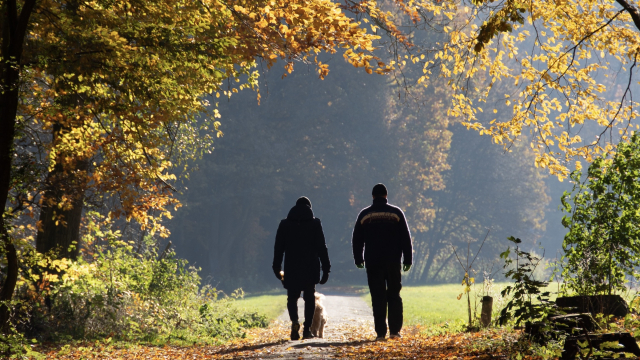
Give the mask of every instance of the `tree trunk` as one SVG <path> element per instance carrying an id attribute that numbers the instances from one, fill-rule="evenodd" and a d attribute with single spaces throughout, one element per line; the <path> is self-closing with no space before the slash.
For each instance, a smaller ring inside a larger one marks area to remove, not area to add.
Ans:
<path id="1" fill-rule="evenodd" d="M 0 292 L 0 301 L 10 301 L 11 299 L 17 283 L 18 273 L 18 262 L 16 249 L 9 237 L 6 226 L 3 220 L 0 218 L 1 226 L 1 232 L 0 236 L 2 236 L 5 253 L 7 257 L 7 270 L 6 279 Z M 3 304 L 0 308 L 0 329 L 6 331 L 10 318 L 11 311 L 9 307 Z"/>
<path id="2" fill-rule="evenodd" d="M 435 259 L 440 251 L 443 247 L 439 240 L 434 241 L 430 242 L 430 247 L 428 251 L 428 257 L 426 261 L 425 265 L 419 280 L 420 283 L 423 284 L 427 283 L 429 278 L 433 278 L 432 273 L 432 269 Z"/>
<path id="3" fill-rule="evenodd" d="M 471 313 L 470 296 L 470 282 L 468 272 L 466 276 L 465 275 L 465 280 L 467 293 L 468 313 L 468 328 L 471 329 L 472 327 L 472 317 Z"/>
<path id="4" fill-rule="evenodd" d="M 40 224 L 36 239 L 36 250 L 41 253 L 46 253 L 53 250 L 59 258 L 76 259 L 79 254 L 80 244 L 80 228 L 83 208 L 84 190 L 75 174 L 86 171 L 88 164 L 88 160 L 77 160 L 74 173 L 64 173 L 57 164 L 55 169 L 47 175 L 46 189 L 43 195 L 42 207 L 39 220 Z M 64 196 L 74 198 L 71 209 L 62 209 L 57 206 Z"/>
<path id="5" fill-rule="evenodd" d="M 492 314 L 493 308 L 492 309 L 493 303 L 493 298 L 490 296 L 483 296 L 482 301 L 481 319 L 481 323 L 483 327 L 487 327 L 490 325 L 491 321 Z"/>
<path id="6" fill-rule="evenodd" d="M 1 14 L 2 32 L 2 42 L 0 52 L 0 185 L 0 204 L 2 209 L 0 215 L 0 240 L 7 257 L 7 271 L 6 278 L 0 293 L 0 301 L 6 301 L 11 300 L 17 282 L 18 270 L 17 251 L 8 234 L 7 224 L 4 217 L 8 196 L 11 186 L 11 173 L 17 111 L 18 106 L 20 71 L 18 66 L 21 62 L 23 45 L 28 22 L 35 5 L 36 0 L 25 0 L 19 15 L 16 0 L 6 0 L 2 2 Z M 6 329 L 10 315 L 10 309 L 3 305 L 0 309 L 0 327 Z"/>
<path id="7" fill-rule="evenodd" d="M 452 252 L 447 259 L 446 259 L 441 263 L 439 267 L 436 271 L 432 273 L 431 277 L 426 281 L 427 283 L 435 281 L 436 278 L 439 274 L 449 262 L 450 261 L 451 261 L 454 255 L 454 253 Z"/>
<path id="8" fill-rule="evenodd" d="M 74 163 L 63 165 L 63 159 L 69 155 L 61 154 L 56 162 L 53 170 L 47 174 L 44 192 L 42 198 L 42 206 L 39 219 L 39 226 L 36 238 L 36 250 L 43 254 L 53 250 L 57 258 L 63 258 L 76 259 L 79 254 L 80 244 L 80 229 L 84 199 L 86 174 L 89 163 L 88 159 L 79 159 L 72 154 L 74 158 Z M 78 94 L 72 93 L 56 98 L 56 102 L 70 108 L 83 106 L 84 102 Z M 66 127 L 58 123 L 54 124 L 52 131 L 52 142 L 54 146 L 59 142 L 62 134 L 70 130 L 75 125 L 67 125 L 73 122 L 66 122 Z M 71 199 L 71 206 L 59 207 L 64 199 Z"/>

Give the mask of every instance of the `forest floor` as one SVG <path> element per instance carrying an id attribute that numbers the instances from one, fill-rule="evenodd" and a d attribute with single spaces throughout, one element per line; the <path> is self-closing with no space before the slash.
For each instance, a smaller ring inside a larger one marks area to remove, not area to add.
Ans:
<path id="1" fill-rule="evenodd" d="M 196 346 L 182 347 L 166 345 L 162 347 L 144 346 L 139 345 L 124 348 L 116 346 L 96 343 L 45 352 L 46 358 L 67 359 L 263 359 L 440 359 L 458 360 L 506 358 L 505 352 L 515 339 L 516 334 L 498 330 L 490 330 L 473 333 L 440 333 L 417 326 L 410 326 L 403 329 L 401 339 L 389 339 L 376 342 L 371 309 L 361 296 L 353 294 L 331 294 L 326 296 L 324 303 L 328 317 L 324 339 L 290 341 L 290 322 L 285 312 L 266 329 L 251 329 L 245 339 L 236 340 L 220 346 Z M 299 315 L 303 314 L 302 307 L 303 301 L 299 300 Z"/>

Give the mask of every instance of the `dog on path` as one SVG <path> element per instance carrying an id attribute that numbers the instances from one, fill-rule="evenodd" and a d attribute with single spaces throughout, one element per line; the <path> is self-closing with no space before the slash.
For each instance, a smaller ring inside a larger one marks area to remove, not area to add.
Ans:
<path id="1" fill-rule="evenodd" d="M 315 307 L 313 319 L 311 326 L 311 332 L 314 337 L 324 338 L 324 330 L 326 323 L 328 319 L 326 314 L 324 305 L 322 303 L 324 295 L 315 291 Z"/>

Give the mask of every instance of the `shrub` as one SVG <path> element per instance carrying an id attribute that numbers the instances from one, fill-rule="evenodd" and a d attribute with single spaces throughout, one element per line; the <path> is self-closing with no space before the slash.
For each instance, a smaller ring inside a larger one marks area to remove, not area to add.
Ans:
<path id="1" fill-rule="evenodd" d="M 509 321 L 514 320 L 516 326 L 533 323 L 544 319 L 554 310 L 549 299 L 551 293 L 543 290 L 548 284 L 547 282 L 536 280 L 533 274 L 540 263 L 542 259 L 531 253 L 523 251 L 518 246 L 522 241 L 518 238 L 510 237 L 507 239 L 517 245 L 514 250 L 516 266 L 512 268 L 509 266 L 515 261 L 510 258 L 511 249 L 509 248 L 499 256 L 505 261 L 504 268 L 510 268 L 504 276 L 514 281 L 512 285 L 507 286 L 500 294 L 509 300 L 501 311 L 498 321 L 499 324 L 504 325 Z"/>
<path id="2" fill-rule="evenodd" d="M 18 330 L 15 323 L 16 319 L 15 315 L 16 311 L 11 312 L 11 320 L 6 328 L 0 334 L 0 354 L 5 358 L 33 357 L 39 355 L 31 350 L 31 344 L 37 342 L 34 340 L 29 341 L 24 334 Z M 15 301 L 6 301 L 0 302 L 0 306 L 7 306 L 11 309 L 18 310 L 18 312 L 28 306 L 22 302 L 13 300 Z"/>
<path id="3" fill-rule="evenodd" d="M 201 281 L 196 268 L 188 266 L 187 260 L 177 258 L 172 250 L 159 255 L 155 246 L 150 246 L 141 254 L 134 252 L 130 244 L 119 241 L 110 241 L 108 246 L 98 247 L 89 261 L 81 259 L 76 262 L 60 261 L 49 262 L 45 268 L 51 269 L 53 264 L 57 266 L 51 274 L 43 273 L 37 283 L 25 284 L 26 291 L 22 291 L 22 300 L 31 300 L 34 305 L 28 313 L 30 327 L 24 330 L 43 340 L 59 340 L 113 338 L 121 340 L 160 343 L 169 341 L 193 343 L 212 343 L 231 338 L 244 336 L 246 329 L 257 326 L 265 327 L 269 324 L 264 316 L 237 309 L 231 303 L 244 295 L 240 289 L 228 296 L 208 286 L 201 287 Z M 35 302 L 28 287 L 43 287 L 47 290 Z"/>
<path id="4" fill-rule="evenodd" d="M 573 172 L 571 177 L 575 185 L 572 193 L 565 192 L 562 198 L 563 209 L 567 214 L 563 219 L 563 224 L 568 230 L 563 243 L 564 252 L 562 277 L 566 280 L 566 290 L 581 295 L 611 294 L 615 292 L 625 292 L 627 277 L 640 278 L 636 270 L 640 264 L 640 214 L 638 207 L 640 200 L 640 133 L 635 133 L 628 142 L 621 142 L 615 155 L 610 158 L 602 157 L 595 159 L 588 169 L 587 177 L 583 183 L 582 174 L 578 171 Z"/>

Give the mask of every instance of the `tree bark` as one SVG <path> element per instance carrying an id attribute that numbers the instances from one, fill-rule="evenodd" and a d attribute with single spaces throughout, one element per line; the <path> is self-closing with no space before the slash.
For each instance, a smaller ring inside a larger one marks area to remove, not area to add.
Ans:
<path id="1" fill-rule="evenodd" d="M 483 296 L 482 301 L 481 319 L 481 323 L 483 327 L 487 327 L 490 325 L 491 321 L 492 314 L 493 308 L 492 309 L 493 303 L 493 298 L 490 296 Z"/>
<path id="2" fill-rule="evenodd" d="M 85 191 L 86 174 L 89 163 L 89 159 L 83 159 L 73 155 L 74 162 L 65 166 L 63 160 L 67 155 L 61 154 L 57 159 L 53 170 L 48 173 L 42 198 L 42 206 L 40 214 L 38 232 L 36 238 L 36 250 L 41 253 L 47 253 L 53 250 L 57 258 L 67 258 L 75 260 L 79 256 L 80 242 L 80 229 Z M 71 93 L 65 89 L 68 94 L 57 98 L 56 102 L 66 107 L 81 107 L 84 103 L 83 99 L 77 94 Z M 72 130 L 73 125 L 67 125 L 73 122 L 65 122 L 66 126 L 59 123 L 54 124 L 52 131 L 52 142 L 54 146 L 59 142 L 63 133 Z M 59 206 L 64 198 L 71 199 L 71 208 L 67 205 L 64 209 Z"/>
<path id="3" fill-rule="evenodd" d="M 18 273 L 18 265 L 17 252 L 14 244 L 10 240 L 4 221 L 0 220 L 2 222 L 0 230 L 0 236 L 2 236 L 5 253 L 7 257 L 7 271 L 6 278 L 1 291 L 0 292 L 0 300 L 5 301 L 10 301 L 11 299 L 17 283 Z M 6 331 L 10 321 L 11 310 L 8 306 L 4 304 L 0 306 L 0 329 Z"/>
<path id="4" fill-rule="evenodd" d="M 637 29 L 640 30 L 640 9 L 636 6 L 630 2 L 626 0 L 616 0 L 616 2 L 622 6 L 625 10 L 628 14 L 629 13 Z"/>
<path id="5" fill-rule="evenodd" d="M 424 284 L 426 281 L 430 272 L 429 271 L 431 267 L 434 260 L 435 255 L 436 256 L 439 249 L 439 244 L 435 244 L 431 243 L 426 252 L 427 252 L 427 257 L 425 261 L 423 262 L 425 263 L 422 272 L 418 281 L 420 284 Z"/>
<path id="6" fill-rule="evenodd" d="M 8 230 L 4 215 L 11 185 L 11 175 L 13 151 L 19 95 L 20 66 L 24 41 L 28 22 L 35 6 L 36 0 L 25 0 L 19 15 L 16 0 L 4 0 L 1 8 L 2 36 L 0 67 L 0 85 L 1 89 L 0 94 L 0 203 L 2 210 L 0 217 L 0 240 L 7 257 L 7 271 L 6 278 L 0 293 L 0 301 L 7 301 L 11 300 L 17 282 L 18 268 L 17 251 L 8 234 Z M 0 309 L 0 328 L 6 328 L 10 315 L 10 309 L 4 304 Z"/>
<path id="7" fill-rule="evenodd" d="M 40 224 L 36 238 L 36 250 L 41 253 L 46 253 L 53 250 L 59 258 L 77 259 L 81 243 L 80 234 L 80 228 L 83 208 L 84 192 L 82 184 L 77 184 L 83 180 L 76 175 L 86 171 L 88 166 L 88 160 L 77 160 L 75 169 L 73 173 L 64 172 L 57 164 L 55 169 L 47 175 L 46 189 L 43 195 L 43 203 L 39 220 Z M 57 206 L 61 201 L 63 196 L 74 198 L 71 209 L 62 209 Z"/>

